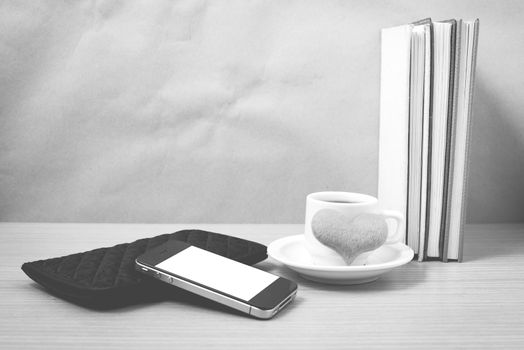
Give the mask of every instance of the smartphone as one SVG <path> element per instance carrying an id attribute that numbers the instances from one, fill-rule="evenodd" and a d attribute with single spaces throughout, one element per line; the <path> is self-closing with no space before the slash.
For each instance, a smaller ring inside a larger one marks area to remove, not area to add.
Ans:
<path id="1" fill-rule="evenodd" d="M 136 269 L 158 279 L 193 293 L 251 315 L 257 318 L 268 319 L 272 317 L 293 300 L 297 291 L 297 283 L 286 279 L 196 247 L 184 242 L 173 240 L 149 250 L 136 259 Z"/>

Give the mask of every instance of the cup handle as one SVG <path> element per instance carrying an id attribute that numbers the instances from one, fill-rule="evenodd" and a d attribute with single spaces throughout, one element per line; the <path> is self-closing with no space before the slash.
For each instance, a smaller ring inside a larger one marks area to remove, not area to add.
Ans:
<path id="1" fill-rule="evenodd" d="M 404 238 L 404 234 L 402 233 L 400 229 L 404 220 L 404 216 L 399 211 L 393 210 L 382 210 L 381 213 L 386 219 L 393 219 L 396 223 L 395 232 L 391 237 L 388 233 L 388 237 L 386 241 L 386 244 L 391 244 L 399 242 L 402 242 Z"/>

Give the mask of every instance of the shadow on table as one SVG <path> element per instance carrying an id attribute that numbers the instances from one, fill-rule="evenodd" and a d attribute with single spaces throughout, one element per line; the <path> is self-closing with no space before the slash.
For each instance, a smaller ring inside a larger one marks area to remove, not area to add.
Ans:
<path id="1" fill-rule="evenodd" d="M 140 301 L 133 305 L 126 305 L 121 307 L 117 307 L 109 309 L 95 309 L 73 302 L 69 303 L 68 300 L 56 295 L 41 285 L 33 282 L 30 286 L 46 294 L 54 295 L 59 298 L 60 302 L 94 312 L 107 313 L 113 313 L 132 312 L 140 309 L 158 304 L 163 303 L 168 307 L 176 305 L 182 305 L 197 308 L 208 311 L 229 314 L 252 319 L 257 319 L 244 313 L 205 298 L 175 287 L 168 286 L 172 293 L 167 294 L 163 294 L 157 297 L 153 297 L 146 301 Z M 287 306 L 272 318 L 275 319 L 284 317 L 287 312 L 302 303 L 302 298 L 297 297 Z M 174 313 L 181 310 L 173 309 Z"/>
<path id="2" fill-rule="evenodd" d="M 466 225 L 463 262 L 460 264 L 465 264 L 482 260 L 484 262 L 495 262 L 498 258 L 512 256 L 521 256 L 524 249 L 524 230 L 522 224 L 506 224 L 502 225 L 494 224 L 483 224 L 481 225 Z"/>
<path id="3" fill-rule="evenodd" d="M 516 244 L 511 241 L 499 243 L 497 245 L 489 244 L 493 242 L 487 242 L 486 246 L 481 246 L 477 244 L 464 248 L 464 256 L 463 261 L 459 264 L 465 264 L 478 261 L 486 261 L 496 260 L 501 257 L 516 256 L 521 256 L 524 249 L 524 244 Z M 521 240 L 524 242 L 524 238 Z M 450 263 L 456 263 L 455 261 Z"/>
<path id="4" fill-rule="evenodd" d="M 256 319 L 255 318 L 237 310 L 232 309 L 216 302 L 212 301 L 200 296 L 191 293 L 183 290 L 178 290 L 175 295 L 174 293 L 172 298 L 168 298 L 166 301 L 184 305 L 218 312 L 232 314 L 252 319 Z M 272 319 L 276 319 L 281 317 L 285 317 L 286 314 L 299 305 L 303 302 L 301 297 L 297 296 L 294 300 L 272 318 Z"/>
<path id="5" fill-rule="evenodd" d="M 375 281 L 356 285 L 333 285 L 314 282 L 306 279 L 301 276 L 296 272 L 284 266 L 278 265 L 276 263 L 268 262 L 261 264 L 262 268 L 267 271 L 295 281 L 301 286 L 311 289 L 327 291 L 369 292 L 370 291 L 388 291 L 409 289 L 424 282 L 426 273 L 425 263 L 420 263 L 413 261 L 407 265 L 397 268 L 385 274 Z"/>

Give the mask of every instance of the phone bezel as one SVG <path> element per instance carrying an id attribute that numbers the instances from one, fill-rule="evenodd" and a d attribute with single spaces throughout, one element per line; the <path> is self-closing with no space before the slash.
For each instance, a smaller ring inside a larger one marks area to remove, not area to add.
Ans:
<path id="1" fill-rule="evenodd" d="M 191 246 L 187 243 L 173 240 L 149 250 L 136 259 L 137 269 L 158 279 L 210 299 L 260 318 L 270 318 L 286 305 L 293 300 L 297 290 L 297 286 L 295 282 L 279 277 L 272 283 L 251 299 L 247 301 L 199 283 L 190 279 L 156 267 L 156 265 Z M 211 254 L 215 253 L 205 251 Z"/>

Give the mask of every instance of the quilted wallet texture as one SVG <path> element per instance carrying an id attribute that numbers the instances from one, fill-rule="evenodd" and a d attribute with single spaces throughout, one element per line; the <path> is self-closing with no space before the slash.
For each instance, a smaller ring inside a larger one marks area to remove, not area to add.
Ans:
<path id="1" fill-rule="evenodd" d="M 111 309 L 146 302 L 176 298 L 181 290 L 142 274 L 135 270 L 135 259 L 147 250 L 171 240 L 183 241 L 195 246 L 246 264 L 254 264 L 267 258 L 266 246 L 258 243 L 222 234 L 199 230 L 183 230 L 169 234 L 165 234 L 150 238 L 140 239 L 131 243 L 125 243 L 55 258 L 24 263 L 21 268 L 29 277 L 46 288 L 50 293 L 69 301 L 87 307 L 97 309 Z"/>

